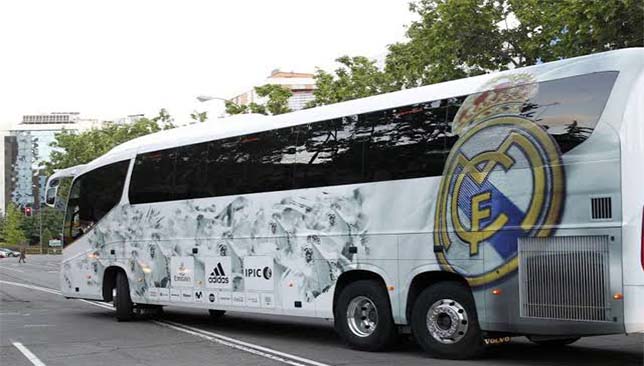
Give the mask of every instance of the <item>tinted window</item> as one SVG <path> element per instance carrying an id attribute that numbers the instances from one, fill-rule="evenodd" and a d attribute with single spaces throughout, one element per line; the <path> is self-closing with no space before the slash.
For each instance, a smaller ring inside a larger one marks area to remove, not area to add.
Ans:
<path id="1" fill-rule="evenodd" d="M 369 141 L 372 130 L 370 125 L 356 116 L 351 116 L 332 120 L 315 123 L 299 127 L 298 140 L 296 151 L 295 187 L 300 188 L 349 184 L 364 181 L 365 155 L 365 145 Z"/>
<path id="2" fill-rule="evenodd" d="M 292 128 L 286 128 L 238 137 L 230 138 L 210 143 L 209 155 L 210 159 L 208 166 L 209 174 L 216 177 L 213 182 L 215 186 L 215 191 L 217 196 L 285 190 L 293 188 L 293 170 L 296 136 Z"/>
<path id="3" fill-rule="evenodd" d="M 159 151 L 138 155 L 135 161 L 129 191 L 129 199 L 132 204 L 165 201 L 174 199 L 174 180 L 175 176 L 174 166 L 177 153 L 177 149 L 168 149 Z"/>
<path id="4" fill-rule="evenodd" d="M 174 186 L 172 199 L 188 199 L 206 197 L 215 195 L 213 187 L 208 181 L 213 177 L 208 174 L 208 143 L 202 143 L 200 144 L 190 145 L 177 148 L 175 161 Z"/>
<path id="5" fill-rule="evenodd" d="M 213 181 L 215 194 L 219 196 L 235 194 L 236 191 L 247 193 L 252 182 L 248 180 L 249 161 L 250 157 L 249 153 L 252 148 L 252 144 L 244 142 L 244 137 L 235 137 L 211 142 L 209 146 L 208 172 L 214 177 Z"/>
<path id="6" fill-rule="evenodd" d="M 589 137 L 598 121 L 616 77 L 617 72 L 604 72 L 509 88 L 496 88 L 481 93 L 426 102 L 312 123 L 291 128 L 284 128 L 140 155 L 136 159 L 130 190 L 131 203 L 138 203 L 253 193 L 282 190 L 436 176 L 441 176 L 448 155 L 459 136 L 452 133 L 453 121 L 463 104 L 480 114 L 478 118 L 488 118 L 495 113 L 518 113 L 537 122 L 553 136 L 563 152 L 570 150 Z M 489 96 L 497 96 L 501 103 L 496 110 L 484 108 Z"/>
<path id="7" fill-rule="evenodd" d="M 86 173 L 75 179 L 70 192 L 65 216 L 64 235 L 64 242 L 66 246 L 88 231 L 95 225 L 120 201 L 129 164 L 128 160 L 101 167 Z"/>
<path id="8" fill-rule="evenodd" d="M 379 181 L 434 176 L 441 176 L 450 146 L 447 140 L 448 121 L 450 114 L 447 100 L 430 102 L 392 109 L 383 112 L 371 113 L 365 116 L 371 121 L 374 130 L 367 154 L 367 163 L 368 181 Z"/>
<path id="9" fill-rule="evenodd" d="M 577 76 L 539 83 L 538 93 L 525 104 L 523 109 L 522 114 L 532 119 L 544 127 L 554 138 L 558 143 L 563 154 L 589 138 L 593 131 L 605 106 L 618 72 L 602 72 Z"/>

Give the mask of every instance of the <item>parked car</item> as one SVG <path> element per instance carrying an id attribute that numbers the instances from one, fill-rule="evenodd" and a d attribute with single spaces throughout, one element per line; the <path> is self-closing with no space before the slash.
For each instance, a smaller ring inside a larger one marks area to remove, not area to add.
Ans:
<path id="1" fill-rule="evenodd" d="M 20 256 L 20 252 L 16 251 L 6 248 L 0 248 L 0 253 L 4 255 L 4 257 L 18 257 Z"/>

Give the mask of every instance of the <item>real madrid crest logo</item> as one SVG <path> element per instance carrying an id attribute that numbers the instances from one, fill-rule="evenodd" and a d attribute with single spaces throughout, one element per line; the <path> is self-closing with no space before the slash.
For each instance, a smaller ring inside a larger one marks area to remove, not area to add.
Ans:
<path id="1" fill-rule="evenodd" d="M 434 243 L 439 263 L 444 270 L 461 273 L 473 287 L 488 285 L 518 269 L 517 244 L 520 237 L 548 237 L 559 222 L 565 191 L 564 173 L 557 143 L 540 125 L 519 115 L 522 104 L 536 93 L 537 84 L 527 74 L 505 77 L 499 89 L 499 80 L 492 81 L 488 91 L 468 97 L 455 117 L 453 132 L 460 135 L 447 160 L 437 199 L 435 219 Z"/>

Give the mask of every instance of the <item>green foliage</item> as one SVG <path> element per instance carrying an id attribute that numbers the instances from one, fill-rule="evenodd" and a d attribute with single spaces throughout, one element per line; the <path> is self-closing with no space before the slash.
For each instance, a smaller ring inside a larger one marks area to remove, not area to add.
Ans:
<path id="1" fill-rule="evenodd" d="M 266 106 L 259 104 L 253 102 L 248 105 L 241 105 L 228 101 L 227 101 L 225 106 L 227 114 L 232 115 L 248 113 L 268 114 L 266 110 Z"/>
<path id="2" fill-rule="evenodd" d="M 53 237 L 52 233 L 49 228 L 44 228 L 42 234 L 42 244 L 45 248 L 46 247 L 49 245 L 49 242 Z"/>
<path id="3" fill-rule="evenodd" d="M 421 17 L 410 25 L 407 32 L 408 40 L 391 45 L 386 60 L 386 72 L 393 78 L 398 88 L 412 87 L 495 71 L 621 48 L 642 46 L 644 42 L 644 3 L 640 0 L 609 0 L 605 1 L 573 0 L 418 0 L 410 5 L 410 9 Z"/>
<path id="4" fill-rule="evenodd" d="M 334 71 L 334 75 L 318 68 L 315 77 L 317 89 L 314 92 L 315 99 L 306 105 L 310 107 L 341 102 L 343 101 L 375 95 L 394 90 L 391 77 L 377 66 L 375 61 L 361 56 L 352 57 L 348 56 L 343 56 L 335 60 L 342 65 Z"/>
<path id="5" fill-rule="evenodd" d="M 644 45 L 644 2 L 640 0 L 458 0 L 416 0 L 410 4 L 410 10 L 418 15 L 418 20 L 412 22 L 407 28 L 407 40 L 389 46 L 383 70 L 373 61 L 361 56 L 339 58 L 340 67 L 331 73 L 319 69 L 315 75 L 317 89 L 314 93 L 315 99 L 308 107 L 324 105 L 367 96 L 518 67 L 627 47 L 640 47 Z"/>
<path id="6" fill-rule="evenodd" d="M 22 217 L 20 227 L 26 238 L 33 242 L 39 242 L 39 239 L 41 231 L 41 219 L 42 221 L 43 245 L 47 246 L 49 238 L 61 236 L 61 230 L 63 223 L 63 212 L 46 206 L 43 207 L 41 213 L 34 209 L 32 216 L 28 217 Z"/>
<path id="7" fill-rule="evenodd" d="M 255 90 L 258 96 L 267 98 L 267 102 L 265 104 L 266 111 L 272 115 L 276 115 L 290 112 L 291 111 L 288 105 L 288 99 L 293 95 L 290 90 L 280 85 L 270 84 L 266 84 L 266 85 L 255 87 Z"/>
<path id="8" fill-rule="evenodd" d="M 7 244 L 15 246 L 24 244 L 26 242 L 26 238 L 25 234 L 22 229 L 23 213 L 12 203 L 7 204 L 7 210 L 4 222 L 3 233 L 3 237 Z"/>
<path id="9" fill-rule="evenodd" d="M 172 117 L 163 108 L 157 117 L 150 119 L 142 118 L 131 124 L 120 124 L 108 123 L 100 129 L 93 129 L 77 133 L 65 130 L 56 134 L 56 139 L 51 145 L 54 149 L 49 162 L 45 163 L 46 170 L 49 175 L 56 169 L 61 169 L 81 164 L 85 164 L 102 155 L 117 145 L 135 138 L 165 129 L 174 128 Z"/>
<path id="10" fill-rule="evenodd" d="M 265 104 L 260 104 L 252 102 L 248 105 L 240 105 L 230 101 L 226 101 L 225 107 L 226 109 L 226 113 L 231 115 L 247 113 L 256 113 L 268 115 L 276 115 L 291 112 L 290 108 L 288 106 L 288 100 L 293 95 L 290 90 L 280 85 L 272 84 L 267 84 L 253 88 L 259 97 L 267 98 Z"/>
<path id="11" fill-rule="evenodd" d="M 194 111 L 194 112 L 190 114 L 191 118 L 196 122 L 201 122 L 199 123 L 205 122 L 208 118 L 207 113 L 206 111 L 202 112 L 200 112 Z"/>

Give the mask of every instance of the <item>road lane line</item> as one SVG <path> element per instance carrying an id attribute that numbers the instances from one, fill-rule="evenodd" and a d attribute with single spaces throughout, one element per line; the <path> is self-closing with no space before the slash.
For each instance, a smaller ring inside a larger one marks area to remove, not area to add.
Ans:
<path id="1" fill-rule="evenodd" d="M 24 271 L 22 270 L 10 268 L 2 266 L 0 266 L 0 269 L 2 269 L 18 272 L 24 273 Z"/>
<path id="2" fill-rule="evenodd" d="M 59 291 L 43 287 L 26 284 L 8 281 L 0 280 L 0 283 L 5 284 L 21 287 L 46 292 L 58 295 L 59 295 L 63 294 Z"/>
<path id="3" fill-rule="evenodd" d="M 216 343 L 242 351 L 253 354 L 279 362 L 295 366 L 307 366 L 307 364 L 297 362 L 287 359 L 278 356 L 270 353 L 260 351 L 252 347 L 246 347 L 235 342 L 228 342 L 215 337 L 204 334 L 200 332 L 192 331 L 184 328 L 184 326 L 177 326 L 172 324 L 172 322 L 158 321 L 152 321 L 161 326 L 185 333 Z"/>
<path id="4" fill-rule="evenodd" d="M 217 343 L 276 361 L 294 366 L 330 366 L 330 365 L 280 351 L 246 342 L 219 334 L 175 322 L 160 320 L 162 321 L 152 321 L 152 323 L 205 339 Z M 60 291 L 38 286 L 0 280 L 0 283 L 2 283 L 42 291 L 58 295 L 62 295 Z M 112 311 L 116 310 L 112 306 L 96 301 L 81 299 L 76 300 Z"/>
<path id="5" fill-rule="evenodd" d="M 158 324 L 159 323 L 170 325 L 174 327 L 177 327 L 190 332 L 196 332 L 225 342 L 234 343 L 244 347 L 251 348 L 262 352 L 269 353 L 310 365 L 321 366 L 330 366 L 330 365 L 294 355 L 258 345 L 242 341 L 209 331 L 175 322 L 162 320 L 163 321 L 152 321 Z"/>
<path id="6" fill-rule="evenodd" d="M 56 325 L 46 324 L 27 324 L 22 326 L 24 327 L 22 328 L 26 328 L 43 327 L 49 327 L 54 326 Z"/>
<path id="7" fill-rule="evenodd" d="M 101 303 L 96 301 L 81 299 L 79 299 L 77 300 L 91 305 L 98 306 L 104 308 L 108 310 L 115 310 L 113 306 L 108 305 L 104 303 Z"/>
<path id="8" fill-rule="evenodd" d="M 21 343 L 19 342 L 11 342 L 34 366 L 46 366 L 41 360 Z"/>

